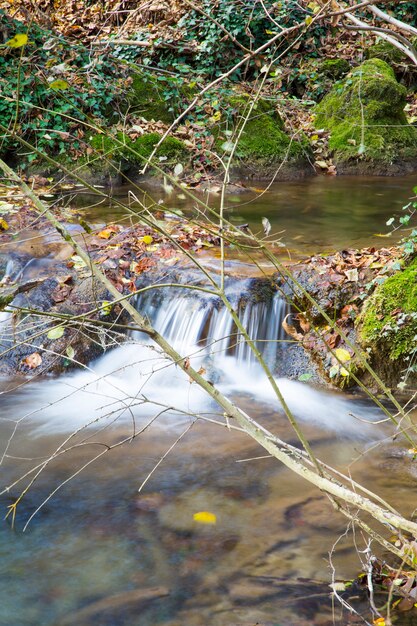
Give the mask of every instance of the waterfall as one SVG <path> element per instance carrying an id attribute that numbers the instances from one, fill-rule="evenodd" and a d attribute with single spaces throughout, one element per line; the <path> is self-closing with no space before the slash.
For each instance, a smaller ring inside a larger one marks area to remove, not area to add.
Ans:
<path id="1" fill-rule="evenodd" d="M 136 419 L 142 425 L 153 415 L 157 415 L 158 426 L 173 428 L 184 425 L 191 415 L 215 414 L 216 408 L 199 386 L 191 383 L 187 374 L 167 357 L 146 335 L 132 331 L 128 342 L 108 352 L 84 369 L 68 373 L 53 381 L 33 383 L 12 396 L 5 413 L 11 423 L 16 420 L 21 424 L 34 420 L 37 425 L 35 432 L 68 432 L 75 428 L 102 427 L 123 421 L 129 423 Z M 143 293 L 136 301 L 136 307 L 183 357 L 189 357 L 192 367 L 203 370 L 203 376 L 223 393 L 243 406 L 254 401 L 257 406 L 273 409 L 275 417 L 285 422 L 280 404 L 270 384 L 228 311 L 217 296 L 204 292 L 171 287 L 160 291 L 153 289 Z M 239 320 L 271 369 L 275 373 L 281 357 L 285 357 L 285 338 L 281 323 L 288 310 L 286 302 L 273 290 L 268 280 L 258 289 L 260 281 L 243 280 L 233 282 L 226 291 Z M 354 420 L 350 401 L 337 394 L 329 394 L 297 381 L 277 377 L 276 382 L 289 407 L 299 419 L 356 438 L 375 437 L 373 427 L 364 423 L 375 418 L 374 412 L 366 405 L 355 403 L 355 415 L 360 414 L 365 421 Z"/>
<path id="2" fill-rule="evenodd" d="M 256 358 L 244 337 L 239 331 L 231 315 L 219 298 L 200 292 L 187 292 L 187 289 L 169 288 L 162 298 L 159 293 L 148 292 L 137 299 L 136 306 L 141 314 L 147 316 L 154 327 L 182 354 L 186 355 L 191 347 L 198 346 L 203 354 L 216 359 L 226 356 L 234 356 L 238 363 L 248 366 L 256 365 Z M 285 333 L 282 327 L 282 322 L 289 310 L 288 303 L 278 294 L 270 291 L 263 300 L 255 299 L 250 291 L 251 281 L 239 281 L 237 290 L 235 284 L 230 298 L 241 324 L 270 367 L 274 367 L 279 347 L 285 340 Z"/>

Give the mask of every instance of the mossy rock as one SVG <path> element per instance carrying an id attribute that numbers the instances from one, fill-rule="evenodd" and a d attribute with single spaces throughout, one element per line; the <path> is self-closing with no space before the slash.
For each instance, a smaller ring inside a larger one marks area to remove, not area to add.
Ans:
<path id="1" fill-rule="evenodd" d="M 123 133 L 119 132 L 114 138 L 110 135 L 96 134 L 90 140 L 91 146 L 96 150 L 105 154 L 108 159 L 119 161 L 124 164 L 124 169 L 131 165 L 143 165 L 145 160 L 150 156 L 155 146 L 162 137 L 157 133 L 147 133 L 139 137 L 134 142 Z M 188 156 L 188 150 L 184 143 L 175 137 L 168 136 L 157 150 L 155 157 L 162 160 L 163 163 L 170 164 L 179 160 L 185 160 Z"/>
<path id="2" fill-rule="evenodd" d="M 326 59 L 322 61 L 319 65 L 319 69 L 325 76 L 334 80 L 340 79 L 350 71 L 351 66 L 346 59 L 338 58 L 332 59 Z"/>
<path id="3" fill-rule="evenodd" d="M 185 83 L 181 84 L 170 82 L 170 78 L 163 75 L 159 76 L 154 76 L 147 74 L 136 73 L 133 77 L 131 87 L 127 97 L 128 108 L 130 113 L 136 114 L 141 116 L 148 120 L 160 121 L 170 124 L 180 112 L 182 103 L 192 99 L 195 90 Z"/>
<path id="4" fill-rule="evenodd" d="M 417 85 L 417 69 L 415 65 L 410 62 L 409 58 L 396 47 L 385 41 L 381 41 L 365 50 L 365 56 L 369 59 L 378 58 L 388 63 L 394 70 L 397 80 L 408 87 L 408 88 L 415 89 Z M 412 38 L 411 42 L 415 49 L 417 45 L 417 38 Z"/>
<path id="5" fill-rule="evenodd" d="M 371 46 L 366 50 L 365 54 L 368 59 L 374 59 L 376 58 L 382 60 L 391 65 L 403 62 L 407 60 L 407 57 L 396 47 L 386 41 L 381 41 Z"/>
<path id="6" fill-rule="evenodd" d="M 260 98 L 252 110 L 241 135 L 235 153 L 237 159 L 243 167 L 248 166 L 254 170 L 254 177 L 262 177 L 261 174 L 269 175 L 269 168 L 285 162 L 298 163 L 305 160 L 310 151 L 308 142 L 305 138 L 291 139 L 284 130 L 284 124 L 276 109 L 275 103 L 271 100 Z M 239 127 L 246 118 L 251 96 L 245 94 L 231 96 L 228 100 L 226 114 L 227 122 L 215 132 L 217 136 L 216 146 L 219 153 L 224 151 L 223 145 L 231 139 L 224 131 L 236 127 L 232 137 L 239 131 Z"/>
<path id="7" fill-rule="evenodd" d="M 317 128 L 325 128 L 331 132 L 329 146 L 334 154 L 334 159 L 339 171 L 347 171 L 359 163 L 359 172 L 364 171 L 384 174 L 389 173 L 397 173 L 396 168 L 400 163 L 403 174 L 408 162 L 411 170 L 417 166 L 417 129 L 408 124 L 404 111 L 406 100 L 406 88 L 397 82 L 392 68 L 381 59 L 370 59 L 351 71 L 344 80 L 337 83 L 316 108 L 316 117 L 315 124 Z"/>
<path id="8" fill-rule="evenodd" d="M 414 260 L 411 264 L 401 271 L 386 279 L 384 283 L 379 285 L 365 303 L 364 307 L 357 321 L 358 340 L 363 347 L 370 348 L 375 361 L 388 359 L 396 364 L 403 365 L 414 351 L 417 345 L 417 260 Z M 396 372 L 399 374 L 399 367 Z"/>

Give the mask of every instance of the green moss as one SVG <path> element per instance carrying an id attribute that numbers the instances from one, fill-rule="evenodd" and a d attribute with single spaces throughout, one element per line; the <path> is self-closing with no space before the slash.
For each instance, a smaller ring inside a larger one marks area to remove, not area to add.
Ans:
<path id="1" fill-rule="evenodd" d="M 169 110 L 172 105 L 172 99 L 168 102 L 164 100 L 162 93 L 162 89 L 156 79 L 149 76 L 144 77 L 140 74 L 136 74 L 133 78 L 130 93 L 128 94 L 129 112 L 142 116 L 148 120 L 159 120 L 170 124 L 174 119 L 174 111 Z"/>
<path id="2" fill-rule="evenodd" d="M 286 159 L 295 159 L 302 156 L 308 148 L 308 143 L 304 138 L 300 141 L 293 140 L 283 131 L 284 125 L 272 101 L 260 98 L 245 125 L 243 132 L 240 137 L 235 155 L 244 161 L 256 162 L 257 165 L 270 165 Z M 229 100 L 229 119 L 232 119 L 235 125 L 239 126 L 246 117 L 250 96 L 246 95 L 232 96 Z M 217 142 L 219 150 L 225 139 L 220 131 L 221 139 Z"/>
<path id="3" fill-rule="evenodd" d="M 396 81 L 392 68 L 379 58 L 366 61 L 349 73 L 345 80 L 336 84 L 331 91 L 316 108 L 316 127 L 330 130 L 331 134 L 329 145 L 333 151 L 337 163 L 360 158 L 364 160 L 390 163 L 396 160 L 409 160 L 417 157 L 417 130 L 408 123 L 404 112 L 406 89 Z"/>
<path id="4" fill-rule="evenodd" d="M 349 72 L 351 66 L 347 60 L 342 58 L 337 59 L 326 59 L 322 61 L 319 65 L 319 70 L 326 76 L 333 79 L 339 79 L 343 76 Z"/>
<path id="5" fill-rule="evenodd" d="M 403 359 L 416 347 L 417 323 L 417 260 L 402 271 L 390 277 L 382 284 L 378 286 L 374 292 L 368 299 L 357 321 L 358 337 L 363 346 L 372 348 L 373 352 L 380 355 L 387 354 L 391 360 Z"/>
<path id="6" fill-rule="evenodd" d="M 91 146 L 96 150 L 105 154 L 110 159 L 121 159 L 130 164 L 143 164 L 144 159 L 149 158 L 155 146 L 162 137 L 157 133 L 148 133 L 138 137 L 134 142 L 123 133 L 119 132 L 115 138 L 110 135 L 98 134 L 93 136 L 90 140 Z M 188 150 L 182 141 L 174 137 L 168 136 L 157 150 L 156 154 L 156 158 L 165 157 L 165 163 L 169 164 L 175 161 L 186 158 L 188 154 Z"/>
<path id="7" fill-rule="evenodd" d="M 406 58 L 405 56 L 399 49 L 388 42 L 384 41 L 380 41 L 380 42 L 374 45 L 369 47 L 366 51 L 366 55 L 368 59 L 372 59 L 377 58 L 386 62 L 390 64 L 394 64 L 403 62 Z"/>
<path id="8" fill-rule="evenodd" d="M 175 137 L 168 136 L 157 150 L 156 157 L 166 157 L 170 161 L 177 159 L 186 158 L 188 151 L 183 142 Z M 149 133 L 141 136 L 131 143 L 131 146 L 136 153 L 144 158 L 148 158 L 152 152 L 155 146 L 162 137 L 157 133 Z M 142 161 L 140 158 L 138 160 Z"/>

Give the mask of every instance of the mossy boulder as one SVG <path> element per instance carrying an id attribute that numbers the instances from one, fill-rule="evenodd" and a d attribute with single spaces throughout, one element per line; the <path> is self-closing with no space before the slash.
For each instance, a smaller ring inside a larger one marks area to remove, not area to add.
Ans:
<path id="1" fill-rule="evenodd" d="M 152 77 L 148 75 L 134 74 L 130 91 L 127 99 L 130 112 L 141 116 L 148 120 L 162 121 L 169 124 L 174 120 L 175 116 L 172 99 L 168 100 L 164 99 L 164 92 L 162 82 L 159 82 L 156 77 Z"/>
<path id="2" fill-rule="evenodd" d="M 381 41 L 373 45 L 368 48 L 365 53 L 368 59 L 374 59 L 376 58 L 384 61 L 390 65 L 400 63 L 405 61 L 407 57 L 395 46 L 386 41 Z"/>
<path id="3" fill-rule="evenodd" d="M 232 96 L 228 99 L 225 124 L 215 133 L 217 136 L 216 145 L 218 152 L 223 152 L 225 145 L 231 145 L 234 137 L 240 134 L 235 154 L 234 169 L 241 177 L 268 178 L 277 167 L 282 164 L 285 172 L 295 178 L 304 173 L 309 166 L 310 147 L 305 137 L 292 138 L 285 132 L 283 122 L 276 109 L 275 102 L 260 97 L 252 110 L 241 134 L 239 129 L 248 115 L 251 96 L 244 94 Z"/>
<path id="4" fill-rule="evenodd" d="M 329 142 L 339 173 L 354 173 L 396 174 L 417 169 L 417 129 L 408 124 L 404 111 L 406 100 L 406 88 L 398 83 L 391 67 L 381 59 L 370 59 L 351 71 L 344 80 L 337 83 L 316 108 L 315 127 L 328 129 L 331 134 Z"/>
<path id="5" fill-rule="evenodd" d="M 123 169 L 127 169 L 132 165 L 143 165 L 145 160 L 150 156 L 156 144 L 160 141 L 161 137 L 158 133 L 147 133 L 139 137 L 133 141 L 126 135 L 119 131 L 114 138 L 110 135 L 98 134 L 91 137 L 90 142 L 91 146 L 97 151 L 105 154 L 107 158 L 113 161 L 119 161 Z M 175 137 L 168 136 L 158 148 L 155 156 L 164 163 L 169 165 L 180 160 L 185 160 L 188 156 L 188 150 L 184 143 Z"/>
<path id="6" fill-rule="evenodd" d="M 407 56 L 403 53 L 395 46 L 385 41 L 381 41 L 369 47 L 365 52 L 366 58 L 371 59 L 377 58 L 387 62 L 393 69 L 398 80 L 409 88 L 415 88 L 417 84 L 417 69 L 415 65 L 411 63 Z M 417 38 L 412 38 L 411 42 L 416 49 Z"/>
<path id="7" fill-rule="evenodd" d="M 341 78 L 349 72 L 351 66 L 347 60 L 342 58 L 330 58 L 328 59 L 324 59 L 319 65 L 319 70 L 327 77 L 336 80 Z"/>
<path id="8" fill-rule="evenodd" d="M 188 102 L 193 99 L 196 93 L 196 88 L 182 79 L 176 79 L 171 76 L 163 74 L 153 74 L 145 73 L 135 73 L 132 78 L 131 87 L 127 95 L 127 103 L 129 112 L 143 117 L 147 120 L 161 121 L 168 124 L 171 124 Z"/>
<path id="9" fill-rule="evenodd" d="M 402 370 L 416 353 L 417 349 L 417 260 L 414 260 L 411 264 L 387 279 L 375 289 L 373 293 L 366 301 L 356 324 L 358 340 L 361 346 L 370 352 L 373 365 L 377 371 L 384 373 L 384 378 L 390 381 L 398 381 Z"/>

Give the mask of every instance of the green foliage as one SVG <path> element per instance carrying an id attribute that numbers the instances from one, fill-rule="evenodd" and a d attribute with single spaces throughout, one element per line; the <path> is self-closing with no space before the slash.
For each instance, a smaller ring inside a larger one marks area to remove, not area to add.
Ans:
<path id="1" fill-rule="evenodd" d="M 391 9 L 395 16 L 396 17 L 411 25 L 417 26 L 417 5 L 415 0 L 408 1 L 402 1 L 394 5 Z"/>
<path id="2" fill-rule="evenodd" d="M 397 219 L 392 216 L 387 222 L 387 226 L 392 226 L 394 230 L 403 229 L 407 228 L 409 231 L 400 241 L 400 246 L 404 258 L 407 259 L 415 255 L 417 247 L 417 230 L 414 228 L 410 230 L 408 229 L 409 225 L 417 210 L 417 201 L 414 200 L 403 207 L 403 215 Z M 414 187 L 413 192 L 417 195 L 417 187 Z"/>
<path id="3" fill-rule="evenodd" d="M 231 0 L 227 2 L 219 2 L 215 0 L 200 0 L 199 5 L 206 15 L 191 7 L 178 22 L 178 29 L 170 41 L 165 31 L 163 42 L 172 44 L 175 50 L 152 46 L 144 57 L 143 50 L 132 46 L 115 46 L 114 54 L 130 62 L 140 61 L 144 65 L 157 66 L 173 72 L 184 79 L 190 76 L 207 79 L 217 77 L 232 67 L 243 57 L 245 51 L 240 48 L 226 35 L 225 30 L 231 34 L 240 44 L 252 50 L 262 45 L 282 28 L 306 24 L 306 17 L 314 15 L 310 8 L 303 9 L 296 0 L 285 0 L 278 2 L 267 0 L 262 3 L 249 0 Z M 317 56 L 321 37 L 324 32 L 324 25 L 313 25 L 297 46 L 298 52 L 308 48 L 313 56 Z M 260 59 L 250 59 L 247 64 L 235 72 L 231 77 L 232 81 L 250 78 L 260 70 Z M 288 39 L 284 37 L 277 50 L 285 50 L 288 45 Z M 278 52 L 275 48 L 265 53 L 272 58 Z M 278 29 L 265 11 L 265 7 L 272 19 L 280 25 Z M 162 40 L 152 38 L 152 43 L 159 44 Z M 196 49 L 193 53 L 189 53 L 189 47 Z M 146 37 L 146 33 L 141 32 L 140 38 Z"/>
<path id="4" fill-rule="evenodd" d="M 64 39 L 31 24 L 28 44 L 22 48 L 7 48 L 0 57 L 0 91 L 11 96 L 0 100 L 0 124 L 15 132 L 41 150 L 51 154 L 65 154 L 71 149 L 75 151 L 80 147 L 79 136 L 72 136 L 73 131 L 89 118 L 102 122 L 109 114 L 121 93 L 124 81 L 120 69 L 103 57 L 92 58 L 90 52 L 84 47 L 66 43 Z M 7 135 L 2 138 L 2 152 L 24 152 L 28 162 L 36 159 L 36 154 L 23 151 L 18 141 Z M 27 30 L 19 21 L 8 19 L 4 13 L 0 11 L 0 24 L 9 37 Z"/>
<path id="5" fill-rule="evenodd" d="M 390 163 L 399 159 L 403 160 L 412 159 L 417 156 L 417 130 L 408 123 L 404 112 L 406 89 L 396 81 L 392 68 L 382 60 L 373 59 L 367 61 L 349 73 L 345 80 L 336 84 L 332 90 L 316 108 L 316 127 L 329 129 L 331 133 L 329 145 L 334 152 L 336 163 L 345 162 L 351 159 L 358 159 Z"/>

